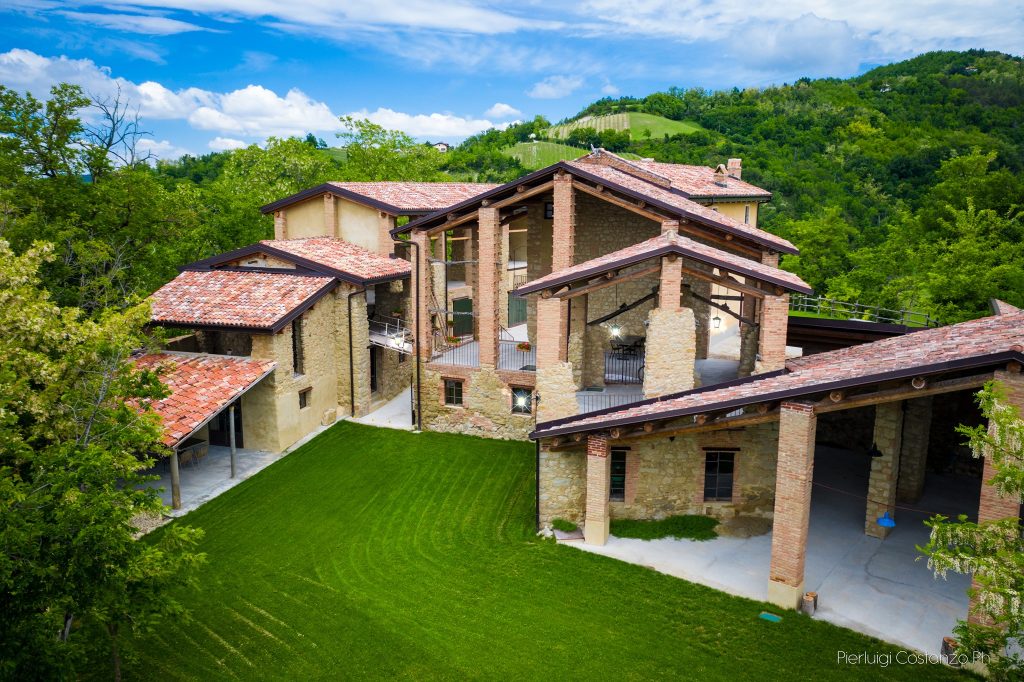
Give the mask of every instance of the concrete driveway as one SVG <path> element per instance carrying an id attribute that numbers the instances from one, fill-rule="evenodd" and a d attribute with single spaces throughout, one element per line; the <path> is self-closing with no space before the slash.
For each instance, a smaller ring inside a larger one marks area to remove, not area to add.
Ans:
<path id="1" fill-rule="evenodd" d="M 819 607 L 815 617 L 927 653 L 939 653 L 942 637 L 950 634 L 957 620 L 967 616 L 969 577 L 950 574 L 946 580 L 934 577 L 914 545 L 927 543 L 928 530 L 921 522 L 936 512 L 948 515 L 977 510 L 979 480 L 929 474 L 923 499 L 912 507 L 923 511 L 896 510 L 897 526 L 885 541 L 864 535 L 865 501 L 869 463 L 867 455 L 819 446 L 816 456 L 805 582 L 805 590 L 819 593 Z M 749 538 L 720 537 L 712 541 L 666 540 L 644 541 L 611 537 L 605 547 L 594 547 L 578 542 L 567 543 L 579 548 L 634 563 L 730 593 L 759 600 L 766 600 L 771 540 L 770 534 Z"/>

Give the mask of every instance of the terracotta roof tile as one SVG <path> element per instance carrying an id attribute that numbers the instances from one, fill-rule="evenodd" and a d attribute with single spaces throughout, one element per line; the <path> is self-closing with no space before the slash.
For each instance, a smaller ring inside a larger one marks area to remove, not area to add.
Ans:
<path id="1" fill-rule="evenodd" d="M 162 418 L 163 430 L 162 442 L 172 448 L 202 424 L 254 385 L 275 367 L 275 362 L 241 357 L 199 354 L 162 352 L 145 355 L 135 360 L 136 368 L 161 371 L 161 380 L 171 391 L 169 396 L 152 404 L 152 409 Z"/>
<path id="2" fill-rule="evenodd" d="M 771 233 L 733 219 L 687 198 L 677 191 L 650 182 L 612 167 L 589 162 L 573 161 L 567 164 L 591 175 L 599 177 L 610 183 L 638 193 L 668 206 L 729 228 L 731 231 L 751 237 L 756 241 L 773 245 L 784 251 L 796 252 L 794 245 L 787 240 Z"/>
<path id="3" fill-rule="evenodd" d="M 369 198 L 396 208 L 408 211 L 418 210 L 431 211 L 442 209 L 468 199 L 499 185 L 482 183 L 434 182 L 383 182 L 332 182 L 328 184 Z"/>
<path id="4" fill-rule="evenodd" d="M 329 237 L 312 237 L 303 239 L 277 240 L 262 240 L 261 244 L 274 248 L 352 276 L 356 279 L 363 281 L 398 279 L 409 275 L 411 271 L 411 262 L 398 258 L 392 258 L 374 252 L 341 239 Z"/>
<path id="5" fill-rule="evenodd" d="M 152 321 L 168 324 L 232 326 L 270 329 L 280 320 L 315 296 L 334 281 L 332 277 L 252 272 L 209 270 L 191 270 L 183 272 L 151 296 Z"/>
<path id="6" fill-rule="evenodd" d="M 897 373 L 909 376 L 951 362 L 977 359 L 980 363 L 987 357 L 1006 352 L 1024 353 L 1024 311 L 994 316 L 892 338 L 830 352 L 812 355 L 789 361 L 785 371 L 690 391 L 652 401 L 644 401 L 610 412 L 539 424 L 535 435 L 539 437 L 597 429 L 611 422 L 628 423 L 671 415 L 678 416 L 771 400 L 774 394 L 784 394 L 790 398 L 831 389 L 836 384 L 870 382 L 872 377 Z"/>
<path id="7" fill-rule="evenodd" d="M 771 197 L 771 192 L 728 175 L 723 179 L 724 185 L 717 184 L 715 170 L 706 166 L 685 165 L 643 160 L 630 161 L 641 168 L 668 178 L 672 183 L 673 188 L 681 190 L 693 198 L 738 197 L 747 198 L 766 199 Z"/>
<path id="8" fill-rule="evenodd" d="M 531 293 L 556 283 L 562 284 L 592 277 L 627 264 L 637 263 L 665 253 L 675 253 L 743 275 L 781 286 L 792 291 L 811 293 L 811 288 L 798 276 L 783 270 L 732 254 L 675 233 L 663 234 L 647 240 L 555 272 L 527 283 L 517 289 L 515 293 Z"/>

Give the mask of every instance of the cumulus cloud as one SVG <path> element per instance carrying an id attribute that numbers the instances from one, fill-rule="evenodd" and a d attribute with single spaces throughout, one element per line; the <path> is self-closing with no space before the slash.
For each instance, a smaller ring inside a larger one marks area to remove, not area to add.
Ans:
<path id="1" fill-rule="evenodd" d="M 614 96 L 618 95 L 620 91 L 613 83 L 608 82 L 603 85 L 601 89 L 601 93 L 607 96 Z"/>
<path id="2" fill-rule="evenodd" d="M 167 140 L 157 140 L 149 138 L 140 138 L 136 144 L 136 151 L 143 154 L 150 153 L 154 158 L 161 159 L 175 159 L 187 154 L 191 154 L 190 150 L 178 146 Z"/>
<path id="3" fill-rule="evenodd" d="M 143 120 L 184 120 L 194 129 L 230 135 L 214 137 L 210 147 L 226 149 L 245 144 L 240 138 L 263 139 L 270 136 L 299 136 L 309 133 L 337 132 L 343 128 L 339 118 L 326 103 L 314 99 L 297 89 L 290 90 L 282 96 L 261 85 L 254 85 L 228 92 L 215 92 L 193 87 L 174 90 L 154 81 L 139 83 L 112 76 L 109 70 L 87 59 L 47 58 L 27 50 L 16 49 L 0 54 L 0 82 L 18 90 L 30 92 L 44 99 L 51 85 L 62 82 L 76 83 L 93 96 L 111 97 L 118 93 L 133 106 L 137 107 Z M 355 117 L 364 118 L 390 129 L 399 129 L 415 137 L 446 138 L 462 138 L 496 126 L 489 118 L 464 117 L 449 113 L 412 114 L 381 107 L 373 111 L 363 110 L 351 113 Z M 150 141 L 161 154 L 171 154 L 172 150 Z M 503 114 L 519 113 L 508 105 L 501 105 Z"/>
<path id="4" fill-rule="evenodd" d="M 579 88 L 583 85 L 583 78 L 578 76 L 554 75 L 536 83 L 527 91 L 527 95 L 534 98 L 543 99 L 557 99 L 567 96 Z"/>
<path id="5" fill-rule="evenodd" d="M 218 136 L 209 141 L 208 146 L 211 150 L 219 152 L 243 148 L 248 146 L 244 141 L 232 138 Z"/>
<path id="6" fill-rule="evenodd" d="M 484 113 L 484 115 L 490 118 L 501 119 L 520 117 L 522 116 L 522 112 L 509 104 L 497 102 Z"/>
<path id="7" fill-rule="evenodd" d="M 352 117 L 365 119 L 389 129 L 401 130 L 414 137 L 440 138 L 457 137 L 466 137 L 496 126 L 490 120 L 461 117 L 446 113 L 412 114 L 395 111 L 389 108 L 379 108 L 372 112 L 365 110 L 350 113 Z"/>

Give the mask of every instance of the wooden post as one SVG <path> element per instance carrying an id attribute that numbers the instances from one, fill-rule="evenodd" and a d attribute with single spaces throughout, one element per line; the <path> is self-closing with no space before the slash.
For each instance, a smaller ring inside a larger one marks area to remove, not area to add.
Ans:
<path id="1" fill-rule="evenodd" d="M 230 456 L 230 476 L 232 479 L 236 477 L 236 445 L 235 422 L 235 405 L 231 404 L 229 407 L 229 422 Z"/>
<path id="2" fill-rule="evenodd" d="M 180 478 L 178 452 L 177 448 L 172 450 L 170 462 L 172 495 L 172 509 L 181 509 Z"/>

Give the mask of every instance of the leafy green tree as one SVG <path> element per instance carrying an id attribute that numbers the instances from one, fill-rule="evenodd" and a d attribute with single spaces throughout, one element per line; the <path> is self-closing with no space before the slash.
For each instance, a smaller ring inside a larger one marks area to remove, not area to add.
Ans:
<path id="1" fill-rule="evenodd" d="M 77 144 L 84 130 L 77 112 L 91 103 L 78 86 L 60 84 L 51 88 L 50 99 L 44 104 L 29 94 L 23 95 L 0 85 L 0 154 L 4 158 L 3 169 L 10 174 L 16 174 L 24 170 L 30 174 L 52 178 L 78 176 L 84 169 L 82 147 Z"/>
<path id="2" fill-rule="evenodd" d="M 389 130 L 367 120 L 346 116 L 340 118 L 347 131 L 338 134 L 346 151 L 346 159 L 343 169 L 344 179 L 355 181 L 407 180 L 426 181 L 445 179 L 440 169 L 444 156 L 431 146 L 421 144 L 401 131 Z"/>
<path id="3" fill-rule="evenodd" d="M 142 331 L 148 319 L 148 305 L 135 305 L 120 311 L 108 310 L 90 320 L 77 309 L 57 307 L 40 285 L 39 268 L 52 254 L 48 246 L 34 246 L 18 257 L 0 240 L 0 388 L 0 642 L 0 677 L 19 679 L 72 677 L 79 673 L 92 642 L 88 632 L 106 632 L 116 676 L 120 666 L 122 632 L 151 630 L 165 615 L 183 616 L 183 609 L 167 589 L 188 579 L 189 569 L 203 558 L 193 550 L 200 531 L 175 526 L 155 542 L 136 541 L 138 516 L 159 514 L 163 507 L 155 490 L 138 487 L 148 479 L 143 473 L 161 450 L 158 418 L 142 407 L 167 394 L 156 373 L 133 370 L 130 354 L 147 343 Z"/>
<path id="4" fill-rule="evenodd" d="M 1024 540 L 1020 528 L 1021 519 L 1017 517 L 979 523 L 969 521 L 965 514 L 954 521 L 939 515 L 926 522 L 931 529 L 929 543 L 918 548 L 928 559 L 928 565 L 939 577 L 951 572 L 973 575 L 972 598 L 984 623 L 959 622 L 954 631 L 963 652 L 983 655 L 991 680 L 1019 680 L 1024 673 L 1024 659 L 1014 647 L 1024 636 Z M 1024 423 L 1018 410 L 1007 398 L 1004 387 L 992 381 L 977 396 L 982 413 L 991 426 L 958 427 L 958 432 L 966 436 L 975 456 L 988 458 L 995 473 L 987 484 L 995 487 L 999 495 L 1020 502 L 1024 489 Z"/>

